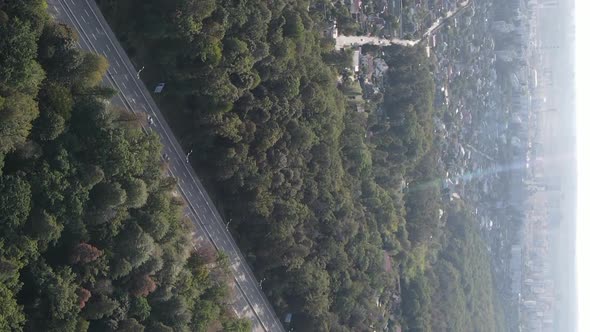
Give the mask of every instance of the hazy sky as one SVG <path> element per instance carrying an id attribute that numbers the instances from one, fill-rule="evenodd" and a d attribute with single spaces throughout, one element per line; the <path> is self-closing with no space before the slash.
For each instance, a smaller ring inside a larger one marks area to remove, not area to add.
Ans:
<path id="1" fill-rule="evenodd" d="M 588 16 L 590 8 L 590 0 L 576 0 L 576 8 L 575 12 L 576 22 L 576 97 L 577 119 L 577 137 L 578 187 L 576 257 L 578 298 L 578 332 L 590 331 L 590 226 L 589 222 L 590 216 L 590 116 L 590 104 L 589 100 L 590 88 L 590 42 L 590 35 L 590 26 Z"/>

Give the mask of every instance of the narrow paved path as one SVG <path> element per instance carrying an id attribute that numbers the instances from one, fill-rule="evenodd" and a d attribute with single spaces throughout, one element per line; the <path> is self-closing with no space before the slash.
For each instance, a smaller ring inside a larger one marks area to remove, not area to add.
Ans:
<path id="1" fill-rule="evenodd" d="M 348 36 L 340 35 L 336 37 L 336 43 L 335 48 L 338 50 L 349 47 L 367 45 L 380 45 L 384 46 L 397 45 L 408 47 L 415 46 L 443 27 L 449 20 L 460 14 L 472 4 L 473 0 L 465 0 L 464 2 L 460 3 L 454 11 L 448 11 L 443 17 L 436 20 L 426 31 L 420 39 L 413 39 L 415 40 L 394 38 L 388 39 L 370 36 Z"/>

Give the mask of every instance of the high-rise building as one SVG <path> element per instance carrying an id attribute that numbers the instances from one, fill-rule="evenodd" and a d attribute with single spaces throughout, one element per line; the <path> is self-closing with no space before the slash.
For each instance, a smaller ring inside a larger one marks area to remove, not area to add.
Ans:
<path id="1" fill-rule="evenodd" d="M 493 21 L 492 27 L 494 31 L 502 33 L 508 33 L 515 30 L 515 29 L 514 25 L 505 21 L 495 21 L 494 23 Z"/>
<path id="2" fill-rule="evenodd" d="M 558 7 L 559 3 L 559 1 L 557 0 L 542 0 L 540 3 L 540 7 L 545 8 L 554 8 Z"/>

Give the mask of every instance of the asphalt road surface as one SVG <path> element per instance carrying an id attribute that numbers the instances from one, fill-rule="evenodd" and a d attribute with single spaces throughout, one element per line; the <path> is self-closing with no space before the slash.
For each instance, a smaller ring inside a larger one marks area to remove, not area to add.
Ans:
<path id="1" fill-rule="evenodd" d="M 79 46 L 83 49 L 104 55 L 110 63 L 105 83 L 120 92 L 111 101 L 135 113 L 144 113 L 154 119 L 146 125 L 160 135 L 164 153 L 170 158 L 168 167 L 170 174 L 178 179 L 178 191 L 188 204 L 187 215 L 195 226 L 195 237 L 201 241 L 210 241 L 217 249 L 226 253 L 229 258 L 234 279 L 235 301 L 233 308 L 237 315 L 251 319 L 254 331 L 285 331 L 269 303 L 260 289 L 260 284 L 254 276 L 227 229 L 225 224 L 187 160 L 187 155 L 182 149 L 147 89 L 139 79 L 137 71 L 134 67 L 93 0 L 48 0 L 50 13 L 59 21 L 74 27 L 79 35 Z"/>

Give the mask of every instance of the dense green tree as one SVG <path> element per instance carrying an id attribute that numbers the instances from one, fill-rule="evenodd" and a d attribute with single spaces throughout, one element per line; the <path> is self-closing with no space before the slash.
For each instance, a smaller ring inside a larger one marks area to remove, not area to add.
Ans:
<path id="1" fill-rule="evenodd" d="M 246 332 L 251 331 L 251 322 L 247 320 L 243 319 L 239 320 L 231 320 L 227 322 L 224 322 L 223 326 L 223 330 L 225 331 L 232 332 Z"/>
<path id="2" fill-rule="evenodd" d="M 7 331 L 21 331 L 25 321 L 25 316 L 20 305 L 17 302 L 14 292 L 11 290 L 2 282 L 0 285 L 0 297 L 3 299 L 0 305 L 0 329 Z"/>
<path id="3" fill-rule="evenodd" d="M 44 326 L 44 328 L 58 329 L 68 326 L 76 324 L 77 316 L 80 310 L 78 303 L 77 286 L 74 275 L 69 267 L 53 269 L 44 262 L 39 262 L 32 266 L 31 271 L 35 285 L 34 284 L 35 297 L 31 307 L 27 308 L 28 315 L 36 318 L 27 321 L 28 329 L 35 329 Z"/>
<path id="4" fill-rule="evenodd" d="M 119 305 L 116 301 L 110 298 L 103 295 L 94 296 L 87 302 L 85 307 L 82 312 L 83 316 L 87 319 L 92 320 L 96 320 L 112 314 Z"/>
<path id="5" fill-rule="evenodd" d="M 127 196 L 126 191 L 122 189 L 120 184 L 116 182 L 114 183 L 108 183 L 104 182 L 100 183 L 94 187 L 91 193 L 92 200 L 96 203 L 97 207 L 103 209 L 115 207 L 121 205 L 126 202 Z"/>
<path id="6" fill-rule="evenodd" d="M 27 95 L 20 93 L 15 93 L 3 99 L 0 108 L 0 153 L 3 154 L 13 150 L 19 144 L 23 144 L 32 127 L 32 122 L 38 115 L 38 108 L 34 99 Z"/>
<path id="7" fill-rule="evenodd" d="M 125 191 L 127 195 L 127 199 L 126 203 L 131 207 L 135 208 L 139 208 L 143 206 L 146 202 L 148 197 L 147 187 L 144 181 L 140 179 L 135 178 L 131 178 L 124 184 Z"/>
<path id="8" fill-rule="evenodd" d="M 138 321 L 133 318 L 129 318 L 131 319 L 127 319 L 120 322 L 119 323 L 117 331 L 124 332 L 143 332 L 146 328 L 138 322 Z"/>
<path id="9" fill-rule="evenodd" d="M 76 48 L 75 43 L 78 39 L 76 34 L 72 28 L 64 24 L 60 24 L 52 22 L 47 22 L 40 37 L 38 51 L 39 60 L 46 70 L 48 78 L 61 84 L 72 85 L 75 71 L 79 68 L 82 62 L 81 52 Z M 47 88 L 52 89 L 51 84 Z"/>
<path id="10" fill-rule="evenodd" d="M 27 221 L 31 207 L 31 192 L 30 185 L 22 178 L 14 176 L 5 176 L 0 178 L 0 209 L 3 213 L 0 216 L 0 229 L 3 234 L 9 234 L 18 230 Z"/>
<path id="11" fill-rule="evenodd" d="M 147 299 L 144 297 L 132 297 L 131 304 L 129 312 L 129 316 L 134 318 L 139 321 L 143 321 L 150 316 L 151 307 L 150 306 Z"/>
<path id="12" fill-rule="evenodd" d="M 41 124 L 38 129 L 40 139 L 47 141 L 56 139 L 65 129 L 65 120 L 60 115 L 53 112 L 48 112 L 46 113 L 42 113 L 39 119 L 39 123 L 43 123 Z"/>
<path id="13" fill-rule="evenodd" d="M 85 53 L 82 58 L 80 66 L 77 72 L 77 76 L 75 82 L 83 87 L 95 86 L 102 81 L 104 75 L 105 75 L 108 68 L 108 62 L 103 56 L 92 53 Z"/>
<path id="14" fill-rule="evenodd" d="M 0 37 L 0 85 L 5 89 L 9 87 L 17 91 L 36 93 L 36 89 L 40 84 L 43 78 L 44 73 L 39 64 L 34 61 L 37 51 L 36 34 L 32 29 L 30 23 L 17 17 L 9 17 L 7 21 L 1 22 Z"/>

